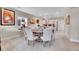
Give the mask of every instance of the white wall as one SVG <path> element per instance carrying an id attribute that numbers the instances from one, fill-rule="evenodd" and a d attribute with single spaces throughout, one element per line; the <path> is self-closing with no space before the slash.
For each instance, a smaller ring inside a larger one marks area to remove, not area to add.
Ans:
<path id="1" fill-rule="evenodd" d="M 79 42 L 79 8 L 72 8 L 69 13 L 70 15 L 70 40 L 72 41 Z"/>

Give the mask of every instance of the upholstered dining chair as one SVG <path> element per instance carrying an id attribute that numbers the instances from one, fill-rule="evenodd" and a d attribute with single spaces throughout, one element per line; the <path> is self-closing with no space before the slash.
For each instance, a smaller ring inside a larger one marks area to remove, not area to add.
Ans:
<path id="1" fill-rule="evenodd" d="M 33 43 L 33 47 L 36 39 L 36 37 L 33 36 L 33 33 L 32 30 L 30 28 L 26 28 L 26 30 L 25 30 L 25 37 L 27 37 L 27 43 L 28 43 L 28 46 L 30 44 L 31 41 Z M 26 39 L 26 38 L 25 39 Z"/>
<path id="2" fill-rule="evenodd" d="M 47 29 L 43 29 L 43 37 L 40 38 L 43 40 L 43 45 L 45 48 L 46 42 L 49 42 L 49 46 L 51 44 L 52 36 L 52 30 Z"/>

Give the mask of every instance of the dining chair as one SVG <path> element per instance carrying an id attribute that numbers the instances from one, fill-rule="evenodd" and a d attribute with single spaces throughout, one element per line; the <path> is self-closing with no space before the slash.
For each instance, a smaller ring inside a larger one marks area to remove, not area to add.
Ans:
<path id="1" fill-rule="evenodd" d="M 43 37 L 40 38 L 43 40 L 43 46 L 44 48 L 46 44 L 48 41 L 50 46 L 51 45 L 52 37 L 52 30 L 47 29 L 43 29 Z"/>
<path id="2" fill-rule="evenodd" d="M 33 36 L 33 33 L 31 29 L 29 28 L 28 28 L 25 30 L 26 34 L 25 32 L 27 39 L 28 46 L 29 45 L 31 41 L 34 47 L 34 43 L 36 42 L 34 42 L 36 38 L 36 37 Z"/>

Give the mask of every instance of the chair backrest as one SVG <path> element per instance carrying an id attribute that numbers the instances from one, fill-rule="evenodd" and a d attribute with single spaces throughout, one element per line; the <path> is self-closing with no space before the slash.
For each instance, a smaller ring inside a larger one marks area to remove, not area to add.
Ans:
<path id="1" fill-rule="evenodd" d="M 46 41 L 50 41 L 52 38 L 52 30 L 46 29 L 44 29 L 43 32 L 43 39 L 41 40 Z"/>
<path id="2" fill-rule="evenodd" d="M 28 27 L 25 31 L 27 35 L 27 39 L 29 40 L 33 40 L 33 34 L 31 29 L 29 28 Z"/>

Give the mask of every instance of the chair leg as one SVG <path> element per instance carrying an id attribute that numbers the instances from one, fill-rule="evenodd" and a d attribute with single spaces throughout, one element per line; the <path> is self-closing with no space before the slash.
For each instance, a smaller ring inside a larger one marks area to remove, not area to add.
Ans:
<path id="1" fill-rule="evenodd" d="M 54 37 L 52 41 L 54 45 L 55 42 L 55 38 Z"/>
<path id="2" fill-rule="evenodd" d="M 33 45 L 32 46 L 34 47 L 35 42 L 33 41 L 32 40 Z"/>
<path id="3" fill-rule="evenodd" d="M 46 45 L 45 46 L 46 42 L 43 42 L 43 47 L 47 46 Z"/>
<path id="4" fill-rule="evenodd" d="M 49 41 L 49 46 L 51 46 L 51 42 L 53 41 Z"/>
<path id="5" fill-rule="evenodd" d="M 27 44 L 29 45 L 29 40 L 27 40 Z"/>
<path id="6" fill-rule="evenodd" d="M 49 46 L 51 46 L 51 41 L 47 42 L 47 41 L 45 42 L 43 42 L 43 47 L 46 47 L 46 43 L 48 43 Z"/>

